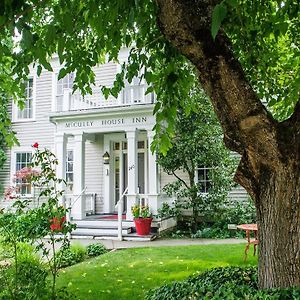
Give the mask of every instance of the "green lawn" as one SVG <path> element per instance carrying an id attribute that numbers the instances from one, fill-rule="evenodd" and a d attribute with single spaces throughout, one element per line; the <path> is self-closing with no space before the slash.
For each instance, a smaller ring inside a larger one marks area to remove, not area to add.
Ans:
<path id="1" fill-rule="evenodd" d="M 92 300 L 142 299 L 147 291 L 152 288 L 174 280 L 182 280 L 190 275 L 199 273 L 206 269 L 219 266 L 238 265 L 255 265 L 258 259 L 252 255 L 252 247 L 249 252 L 248 261 L 244 264 L 243 259 L 244 249 L 245 245 L 241 244 L 237 245 L 217 245 L 187 246 L 129 249 L 110 252 L 95 259 L 89 260 L 61 271 L 58 282 L 59 286 L 67 286 L 76 293 L 79 299 L 83 300 L 94 299 Z"/>

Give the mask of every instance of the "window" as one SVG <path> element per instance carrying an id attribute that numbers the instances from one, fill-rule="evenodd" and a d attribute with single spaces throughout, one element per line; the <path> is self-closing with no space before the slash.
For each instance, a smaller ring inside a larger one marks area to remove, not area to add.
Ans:
<path id="1" fill-rule="evenodd" d="M 139 77 L 136 76 L 134 76 L 130 84 L 126 79 L 125 82 L 125 87 L 123 91 L 123 102 L 126 104 L 139 103 L 144 102 L 144 98 L 145 88 L 144 80 Z"/>
<path id="2" fill-rule="evenodd" d="M 67 151 L 66 166 L 66 176 L 67 188 L 71 190 L 72 190 L 73 184 L 73 179 L 74 175 L 73 171 L 74 161 L 73 150 L 69 150 Z"/>
<path id="3" fill-rule="evenodd" d="M 200 188 L 200 192 L 203 193 L 208 193 L 209 191 L 212 186 L 211 174 L 212 168 L 210 168 L 203 166 L 199 166 L 197 170 L 197 175 L 198 183 Z"/>
<path id="4" fill-rule="evenodd" d="M 57 81 L 56 96 L 56 111 L 62 111 L 63 109 L 63 102 L 64 90 L 68 89 L 71 90 L 73 89 L 74 77 L 74 73 L 69 73 L 63 78 Z"/>
<path id="5" fill-rule="evenodd" d="M 16 162 L 15 169 L 16 173 L 22 169 L 31 167 L 30 166 L 32 157 L 32 153 L 30 152 L 20 152 L 16 153 Z M 25 178 L 21 178 L 23 179 L 16 179 L 16 186 L 17 194 L 24 195 L 31 195 L 32 193 L 32 188 L 31 184 L 29 180 Z"/>
<path id="6" fill-rule="evenodd" d="M 26 98 L 24 102 L 24 107 L 22 110 L 19 108 L 17 108 L 17 119 L 19 120 L 28 119 L 32 119 L 33 117 L 33 101 L 34 103 L 33 94 L 33 78 L 29 78 L 25 83 L 25 96 Z"/>

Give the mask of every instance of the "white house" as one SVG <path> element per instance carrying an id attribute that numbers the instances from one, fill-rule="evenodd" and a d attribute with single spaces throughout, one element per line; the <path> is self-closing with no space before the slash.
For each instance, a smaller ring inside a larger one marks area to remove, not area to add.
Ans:
<path id="1" fill-rule="evenodd" d="M 117 205 L 125 190 L 124 204 L 122 209 L 126 216 L 126 222 L 132 222 L 131 206 L 139 200 L 148 203 L 154 215 L 163 202 L 172 200 L 162 193 L 162 186 L 174 179 L 162 172 L 156 163 L 156 155 L 150 151 L 150 146 L 154 133 L 152 129 L 155 123 L 155 118 L 153 114 L 153 105 L 155 98 L 153 94 L 144 95 L 146 88 L 144 82 L 138 79 L 127 85 L 117 98 L 110 97 L 106 101 L 102 94 L 99 85 L 111 86 L 115 76 L 119 69 L 119 65 L 111 62 L 106 63 L 94 69 L 96 77 L 96 84 L 93 88 L 93 94 L 84 97 L 78 92 L 72 93 L 74 74 L 70 74 L 60 80 L 56 78 L 61 67 L 56 57 L 52 61 L 53 72 L 43 71 L 38 78 L 34 69 L 27 82 L 26 93 L 27 97 L 25 110 L 20 111 L 16 105 L 12 103 L 12 112 L 13 129 L 16 133 L 21 146 L 16 146 L 8 151 L 8 159 L 3 169 L 0 173 L 0 183 L 4 186 L 11 186 L 11 180 L 16 171 L 30 164 L 33 143 L 38 142 L 41 148 L 46 147 L 51 149 L 56 155 L 59 161 L 57 172 L 58 177 L 67 179 L 66 193 L 65 197 L 72 203 L 72 218 L 78 225 L 82 224 L 82 234 L 89 235 L 88 226 L 95 229 L 95 222 L 91 227 L 92 221 L 98 221 L 98 227 L 101 216 L 107 218 L 117 212 Z M 20 190 L 23 195 L 34 198 L 34 191 L 29 184 L 23 184 Z M 236 198 L 245 198 L 247 194 L 241 189 L 237 189 L 231 193 Z M 120 55 L 120 62 L 125 61 L 127 57 L 127 51 L 123 50 Z M 8 203 L 2 202 L 2 206 Z"/>

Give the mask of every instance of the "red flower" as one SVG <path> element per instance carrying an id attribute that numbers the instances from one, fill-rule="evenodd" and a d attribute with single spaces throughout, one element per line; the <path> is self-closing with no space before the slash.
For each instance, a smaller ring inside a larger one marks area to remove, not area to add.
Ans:
<path id="1" fill-rule="evenodd" d="M 61 231 L 63 228 L 64 224 L 66 221 L 66 217 L 64 216 L 60 218 L 58 217 L 53 217 L 50 221 L 50 230 L 53 231 Z"/>
<path id="2" fill-rule="evenodd" d="M 39 146 L 39 145 L 36 141 L 32 146 L 32 147 L 37 149 Z"/>

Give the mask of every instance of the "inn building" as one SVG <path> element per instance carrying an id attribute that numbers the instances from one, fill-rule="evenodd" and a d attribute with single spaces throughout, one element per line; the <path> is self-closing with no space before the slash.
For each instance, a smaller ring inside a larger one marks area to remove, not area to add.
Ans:
<path id="1" fill-rule="evenodd" d="M 153 128 L 155 121 L 153 114 L 153 108 L 156 97 L 152 94 L 144 95 L 147 87 L 144 81 L 135 77 L 131 83 L 126 82 L 125 87 L 116 99 L 111 96 L 106 100 L 102 94 L 100 86 L 112 86 L 115 76 L 120 69 L 120 65 L 112 62 L 108 62 L 94 69 L 97 83 L 92 88 L 93 94 L 84 96 L 78 91 L 72 93 L 75 73 L 68 74 L 62 79 L 58 80 L 58 73 L 61 67 L 57 58 L 53 58 L 51 64 L 54 72 L 43 70 L 40 76 L 36 76 L 36 72 L 33 68 L 26 84 L 26 98 L 25 107 L 22 111 L 13 103 L 11 107 L 12 127 L 16 134 L 21 146 L 15 146 L 7 152 L 8 158 L 3 169 L 0 173 L 0 184 L 5 187 L 13 184 L 12 179 L 16 172 L 30 163 L 33 150 L 31 145 L 38 141 L 40 148 L 49 148 L 54 152 L 59 162 L 56 170 L 58 177 L 66 179 L 65 193 L 64 197 L 71 203 L 71 219 L 78 224 L 77 235 L 96 236 L 101 236 L 101 224 L 105 224 L 106 229 L 110 226 L 111 231 L 102 235 L 111 235 L 115 234 L 113 222 L 115 218 L 119 201 L 122 197 L 123 228 L 127 234 L 132 223 L 131 205 L 141 202 L 149 205 L 154 215 L 164 202 L 172 203 L 173 199 L 163 193 L 162 188 L 174 178 L 163 172 L 156 163 L 156 154 L 151 152 L 150 148 L 154 135 Z M 30 183 L 23 182 L 19 187 L 21 196 L 35 199 L 36 193 Z M 164 228 L 174 225 L 173 220 L 154 220 L 153 226 Z M 243 189 L 237 188 L 231 192 L 230 196 L 239 199 L 245 199 L 247 195 Z M 119 60 L 121 64 L 126 61 L 128 54 L 127 50 L 122 50 Z M 3 200 L 0 205 L 6 207 L 10 205 L 9 201 Z M 112 221 L 109 226 L 107 221 Z"/>

